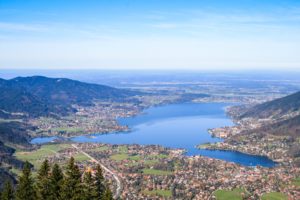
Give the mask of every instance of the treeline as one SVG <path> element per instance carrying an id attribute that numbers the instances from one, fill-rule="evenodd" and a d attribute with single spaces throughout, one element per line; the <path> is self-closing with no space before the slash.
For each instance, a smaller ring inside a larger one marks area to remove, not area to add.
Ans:
<path id="1" fill-rule="evenodd" d="M 6 182 L 1 192 L 0 199 L 3 200 L 113 200 L 112 193 L 105 181 L 100 165 L 97 166 L 93 175 L 91 171 L 86 171 L 81 174 L 79 167 L 75 163 L 74 157 L 69 160 L 69 161 L 64 173 L 58 164 L 54 164 L 51 169 L 48 160 L 44 161 L 37 173 L 37 178 L 32 177 L 30 164 L 26 162 L 23 168 L 22 173 L 19 178 L 18 183 L 14 189 L 13 185 L 8 181 Z"/>

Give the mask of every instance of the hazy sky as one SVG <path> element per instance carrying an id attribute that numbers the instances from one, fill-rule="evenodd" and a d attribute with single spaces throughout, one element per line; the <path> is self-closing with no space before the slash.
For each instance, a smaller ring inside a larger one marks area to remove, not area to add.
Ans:
<path id="1" fill-rule="evenodd" d="M 151 0 L 0 0 L 0 69 L 21 68 L 56 69 L 54 68 L 79 69 L 90 68 L 104 69 L 223 69 L 300 69 L 300 0 Z"/>

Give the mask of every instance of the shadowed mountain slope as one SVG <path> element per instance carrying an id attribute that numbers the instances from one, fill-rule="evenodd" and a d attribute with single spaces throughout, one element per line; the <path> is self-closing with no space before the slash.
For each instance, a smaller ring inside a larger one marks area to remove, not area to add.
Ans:
<path id="1" fill-rule="evenodd" d="M 33 117 L 46 115 L 65 114 L 76 110 L 71 106 L 75 104 L 85 106 L 92 105 L 94 101 L 98 100 L 103 101 L 124 101 L 126 98 L 131 97 L 137 94 L 136 92 L 128 90 L 118 89 L 111 87 L 102 85 L 85 83 L 69 79 L 59 78 L 50 78 L 39 76 L 34 76 L 30 77 L 19 77 L 9 80 L 0 79 L 0 115 L 6 117 L 7 112 L 12 113 L 21 112 Z"/>
<path id="2" fill-rule="evenodd" d="M 298 92 L 282 98 L 276 99 L 272 101 L 257 105 L 248 109 L 242 114 L 241 113 L 240 118 L 252 117 L 253 118 L 268 118 L 273 115 L 273 118 L 279 117 L 283 115 L 287 114 L 290 112 L 299 111 L 300 109 L 300 92 Z"/>

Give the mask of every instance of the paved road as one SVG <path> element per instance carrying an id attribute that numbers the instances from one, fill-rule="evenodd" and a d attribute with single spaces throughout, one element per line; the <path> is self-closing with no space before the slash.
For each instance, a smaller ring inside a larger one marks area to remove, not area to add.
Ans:
<path id="1" fill-rule="evenodd" d="M 106 167 L 104 165 L 94 158 L 87 153 L 85 152 L 75 144 L 72 144 L 73 147 L 77 150 L 91 159 L 91 161 L 92 161 L 100 165 L 102 168 L 103 169 L 108 173 L 112 174 L 112 175 L 116 182 L 117 184 L 117 188 L 115 196 L 114 194 L 114 199 L 118 199 L 120 196 L 122 188 L 122 184 L 119 178 L 116 174 L 117 173 L 115 173 Z"/>

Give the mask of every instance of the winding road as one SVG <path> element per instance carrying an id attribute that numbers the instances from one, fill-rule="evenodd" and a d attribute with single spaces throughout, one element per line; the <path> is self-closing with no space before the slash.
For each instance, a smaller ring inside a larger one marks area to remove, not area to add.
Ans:
<path id="1" fill-rule="evenodd" d="M 72 148 L 73 146 L 76 150 L 90 158 L 92 162 L 94 162 L 100 165 L 102 168 L 103 169 L 108 173 L 112 175 L 115 180 L 117 184 L 117 187 L 116 192 L 114 196 L 114 199 L 118 199 L 120 196 L 122 189 L 122 184 L 119 177 L 118 178 L 117 174 L 105 166 L 93 157 L 87 153 L 85 152 L 75 144 L 72 144 Z"/>

